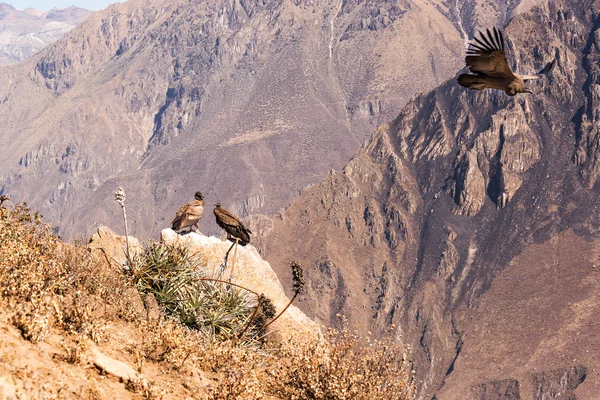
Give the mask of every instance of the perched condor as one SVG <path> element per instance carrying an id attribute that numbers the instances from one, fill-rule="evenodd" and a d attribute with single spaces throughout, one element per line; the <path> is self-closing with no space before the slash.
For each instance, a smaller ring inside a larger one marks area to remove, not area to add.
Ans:
<path id="1" fill-rule="evenodd" d="M 176 214 L 176 215 L 171 224 L 174 231 L 178 232 L 188 228 L 188 232 L 195 228 L 197 232 L 199 228 L 199 222 L 203 215 L 204 207 L 204 199 L 202 193 L 198 191 L 195 193 L 194 200 L 180 207 Z"/>
<path id="2" fill-rule="evenodd" d="M 252 232 L 233 214 L 227 210 L 221 207 L 221 203 L 215 203 L 214 214 L 218 225 L 227 232 L 228 240 L 231 236 L 240 239 L 240 244 L 243 246 L 250 242 L 250 235 Z"/>

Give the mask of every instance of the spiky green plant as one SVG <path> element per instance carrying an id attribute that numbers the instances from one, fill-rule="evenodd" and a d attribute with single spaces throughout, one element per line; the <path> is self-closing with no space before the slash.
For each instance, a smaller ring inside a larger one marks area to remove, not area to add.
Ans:
<path id="1" fill-rule="evenodd" d="M 164 309 L 165 313 L 176 318 L 185 325 L 200 332 L 209 338 L 232 339 L 247 329 L 246 325 L 258 304 L 258 294 L 241 286 L 212 277 L 211 271 L 199 256 L 191 253 L 187 247 L 160 243 L 149 243 L 134 260 L 134 273 L 138 289 L 143 295 L 150 293 L 155 296 L 158 304 Z M 256 336 L 256 329 L 251 329 L 252 337 Z"/>

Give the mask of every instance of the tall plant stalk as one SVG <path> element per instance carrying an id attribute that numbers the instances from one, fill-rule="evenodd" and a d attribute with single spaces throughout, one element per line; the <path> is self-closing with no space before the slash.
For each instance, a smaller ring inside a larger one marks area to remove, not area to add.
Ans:
<path id="1" fill-rule="evenodd" d="M 125 230 L 126 244 L 126 259 L 131 272 L 132 272 L 133 265 L 130 253 L 129 244 L 129 236 L 127 218 L 126 212 L 125 201 L 126 197 L 124 189 L 122 187 L 118 187 L 114 194 L 115 199 L 122 209 Z"/>
<path id="2" fill-rule="evenodd" d="M 291 305 L 299 294 L 303 292 L 305 284 L 305 280 L 303 276 L 303 271 L 300 264 L 293 260 L 290 264 L 292 271 L 292 277 L 294 294 L 292 298 L 282 311 L 265 325 L 264 325 L 263 329 L 265 329 L 278 319 Z"/>

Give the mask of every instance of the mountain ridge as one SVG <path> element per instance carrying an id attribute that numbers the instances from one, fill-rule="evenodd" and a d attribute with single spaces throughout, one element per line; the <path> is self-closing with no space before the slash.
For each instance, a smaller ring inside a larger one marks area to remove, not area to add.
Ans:
<path id="1" fill-rule="evenodd" d="M 23 10 L 18 10 L 8 3 L 0 3 L 0 66 L 10 65 L 23 61 L 38 52 L 51 43 L 57 40 L 92 14 L 92 11 L 80 7 L 72 6 L 62 9 L 57 8 L 44 12 L 30 8 Z"/>
<path id="2" fill-rule="evenodd" d="M 0 69 L 0 74 L 13 77 L 0 84 L 0 121 L 7 129 L 3 139 L 13 138 L 0 166 L 0 190 L 39 209 L 66 238 L 88 233 L 91 227 L 119 220 L 115 211 L 97 209 L 119 184 L 138 197 L 141 206 L 132 216 L 135 235 L 157 235 L 176 208 L 198 189 L 241 215 L 273 213 L 293 200 L 299 191 L 319 181 L 332 168 L 341 169 L 375 127 L 387 119 L 417 91 L 432 88 L 454 73 L 462 62 L 464 37 L 454 24 L 454 5 L 439 1 L 360 2 L 356 3 L 270 1 L 263 4 L 233 1 L 189 2 L 138 1 L 133 0 L 94 14 L 82 25 L 18 69 Z M 462 18 L 476 22 L 485 15 L 476 0 Z M 510 8 L 503 4 L 492 5 L 494 22 L 506 19 Z M 217 232 L 213 221 L 206 221 L 208 232 Z"/>
<path id="3" fill-rule="evenodd" d="M 587 305 L 580 324 L 590 328 L 598 306 L 592 287 L 597 236 L 596 135 L 591 119 L 595 118 L 595 64 L 588 61 L 595 58 L 598 2 L 587 2 L 582 10 L 564 1 L 541 4 L 511 20 L 505 30 L 511 63 L 521 70 L 538 70 L 554 57 L 558 65 L 550 77 L 535 84 L 535 95 L 510 98 L 494 91 L 468 92 L 452 80 L 411 100 L 392 123 L 382 125 L 346 167 L 306 191 L 274 219 L 259 244 L 265 256 L 275 266 L 289 258 L 304 260 L 308 267 L 308 292 L 298 305 L 319 323 L 336 324 L 335 315 L 342 314 L 365 331 L 382 329 L 394 323 L 398 338 L 411 344 L 418 377 L 423 383 L 420 398 L 455 399 L 537 398 L 561 386 L 561 379 L 575 383 L 561 391 L 588 398 L 597 392 L 596 362 L 584 351 L 598 345 L 589 328 L 581 328 L 582 343 L 572 344 L 567 333 L 571 318 L 562 323 L 536 316 L 557 313 L 567 316 L 581 303 Z M 509 339 L 498 335 L 499 326 L 494 317 L 510 324 L 511 314 L 503 309 L 508 307 L 515 322 Z M 566 289 L 551 290 L 563 275 L 574 279 Z M 573 359 L 552 358 L 569 342 Z M 493 349 L 496 344 L 501 349 L 522 348 L 523 357 L 511 358 L 512 353 Z M 476 356 L 489 353 L 496 357 L 486 363 Z M 564 255 L 567 242 L 578 257 Z M 556 293 L 551 302 L 535 297 Z M 479 323 L 496 327 L 482 333 Z M 545 257 L 531 257 L 533 246 Z M 286 270 L 276 270 L 286 283 Z M 530 349 L 539 357 L 527 360 Z M 505 391 L 513 397 L 493 397 Z M 318 244 L 316 238 L 328 238 L 327 243 Z M 478 382 L 470 373 L 479 370 Z M 302 232 L 302 241 L 297 241 L 297 232 Z"/>

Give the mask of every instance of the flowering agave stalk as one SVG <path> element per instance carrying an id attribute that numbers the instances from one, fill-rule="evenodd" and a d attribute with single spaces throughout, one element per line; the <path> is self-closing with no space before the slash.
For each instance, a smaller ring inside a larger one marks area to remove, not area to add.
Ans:
<path id="1" fill-rule="evenodd" d="M 271 300 L 261 293 L 261 294 L 257 296 L 257 304 L 252 315 L 248 319 L 244 327 L 238 335 L 238 339 L 241 338 L 251 325 L 256 321 L 260 319 L 262 322 L 263 318 L 259 317 L 259 313 L 260 311 L 265 318 L 272 318 L 276 315 L 276 310 Z M 263 323 L 259 324 L 263 326 Z M 265 330 L 262 327 L 261 330 Z"/>
<path id="2" fill-rule="evenodd" d="M 292 261 L 290 264 L 292 271 L 292 277 L 294 294 L 292 298 L 282 311 L 264 326 L 263 329 L 265 329 L 279 318 L 290 306 L 293 303 L 297 296 L 303 292 L 305 285 L 305 280 L 303 276 L 303 271 L 301 266 L 297 261 Z"/>
<path id="3" fill-rule="evenodd" d="M 129 243 L 129 239 L 127 219 L 126 211 L 125 202 L 126 197 L 124 189 L 122 187 L 118 187 L 114 194 L 115 199 L 122 209 L 123 216 L 125 229 L 126 243 L 126 258 L 130 272 L 133 266 L 130 254 Z"/>

